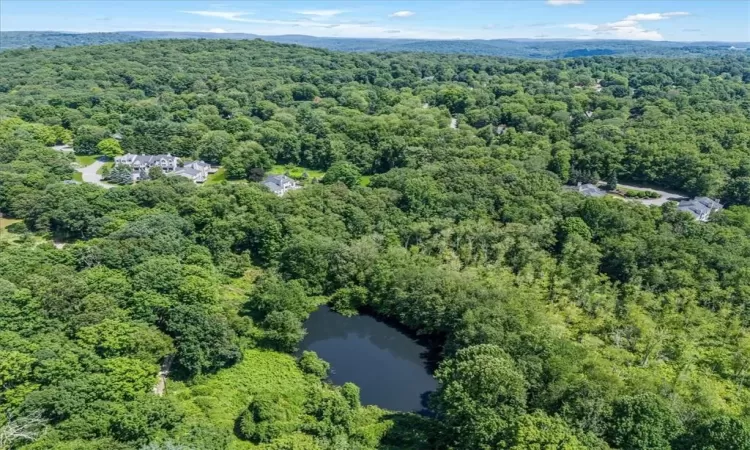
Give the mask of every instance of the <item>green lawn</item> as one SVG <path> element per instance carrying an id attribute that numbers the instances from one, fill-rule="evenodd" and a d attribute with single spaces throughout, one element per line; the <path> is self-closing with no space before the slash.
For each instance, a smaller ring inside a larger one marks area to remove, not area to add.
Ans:
<path id="1" fill-rule="evenodd" d="M 72 177 L 74 181 L 81 182 L 83 182 L 82 175 L 81 173 L 76 171 L 77 172 L 74 172 Z"/>
<path id="2" fill-rule="evenodd" d="M 9 233 L 6 229 L 9 226 L 15 223 L 22 222 L 22 220 L 20 219 L 0 218 L 0 242 L 13 242 L 18 241 L 19 235 Z"/>
<path id="3" fill-rule="evenodd" d="M 307 172 L 310 178 L 321 178 L 325 175 L 324 171 L 309 169 L 299 166 L 295 166 L 289 167 L 285 165 L 274 165 L 270 170 L 265 173 L 268 175 L 278 175 L 286 173 L 288 171 L 291 177 L 297 179 L 302 179 L 303 172 Z M 232 183 L 246 183 L 248 180 L 228 180 L 226 177 L 226 173 L 225 168 L 220 168 L 218 172 L 211 174 L 205 184 L 208 185 L 217 184 L 226 181 Z"/>
<path id="4" fill-rule="evenodd" d="M 85 167 L 90 165 L 94 163 L 97 159 L 101 157 L 103 155 L 75 155 L 75 159 L 78 164 L 82 167 Z"/>
<path id="5" fill-rule="evenodd" d="M 21 219 L 1 218 L 0 219 L 0 229 L 4 230 L 9 226 L 15 223 L 22 222 L 22 220 Z"/>
<path id="6" fill-rule="evenodd" d="M 114 162 L 108 161 L 110 162 L 105 162 L 104 165 L 97 170 L 97 174 L 102 174 L 105 168 L 107 169 L 111 169 L 114 165 Z"/>
<path id="7" fill-rule="evenodd" d="M 273 175 L 286 174 L 287 170 L 292 178 L 299 178 L 301 179 L 304 172 L 307 172 L 310 178 L 321 178 L 325 175 L 325 171 L 309 169 L 299 166 L 293 166 L 289 167 L 285 165 L 275 165 L 266 173 Z"/>
<path id="8" fill-rule="evenodd" d="M 226 180 L 226 172 L 225 168 L 222 167 L 215 173 L 209 175 L 208 178 L 205 183 L 207 185 L 216 184 Z"/>

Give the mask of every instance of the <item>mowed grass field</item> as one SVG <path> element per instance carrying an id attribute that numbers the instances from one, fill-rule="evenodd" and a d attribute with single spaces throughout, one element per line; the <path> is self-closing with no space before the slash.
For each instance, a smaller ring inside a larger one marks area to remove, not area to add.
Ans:
<path id="1" fill-rule="evenodd" d="M 20 219 L 14 219 L 8 218 L 2 217 L 4 218 L 0 218 L 0 229 L 4 230 L 9 226 L 15 223 L 22 222 L 22 220 Z"/>
<path id="2" fill-rule="evenodd" d="M 94 163 L 97 159 L 101 157 L 101 155 L 75 155 L 75 159 L 77 163 L 78 163 L 80 167 L 85 167 L 90 165 Z"/>
<path id="3" fill-rule="evenodd" d="M 310 178 L 321 178 L 325 175 L 325 171 L 309 169 L 299 166 L 274 165 L 267 173 L 273 175 L 278 175 L 286 173 L 288 171 L 290 176 L 293 178 L 302 178 L 303 174 L 307 172 Z"/>
<path id="4" fill-rule="evenodd" d="M 13 242 L 18 239 L 18 235 L 12 234 L 7 231 L 7 227 L 15 223 L 22 222 L 22 220 L 18 219 L 4 218 L 0 218 L 0 242 Z"/>
<path id="5" fill-rule="evenodd" d="M 209 174 L 208 178 L 205 183 L 205 185 L 217 184 L 222 182 L 226 180 L 226 169 L 222 167 L 216 173 L 210 174 Z"/>

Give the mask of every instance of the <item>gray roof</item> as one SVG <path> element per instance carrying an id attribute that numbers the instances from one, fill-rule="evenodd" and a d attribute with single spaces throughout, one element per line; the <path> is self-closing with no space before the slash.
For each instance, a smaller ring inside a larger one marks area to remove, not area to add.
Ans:
<path id="1" fill-rule="evenodd" d="M 288 186 L 285 190 L 285 185 L 290 185 L 296 188 L 297 184 L 295 180 L 285 175 L 271 175 L 266 177 L 261 184 L 269 188 L 273 192 L 278 194 L 283 193 L 288 189 Z"/>
<path id="2" fill-rule="evenodd" d="M 155 163 L 163 159 L 172 164 L 176 162 L 179 158 L 170 154 L 150 155 L 144 155 L 126 154 L 122 156 L 115 158 L 116 162 L 120 162 L 130 164 L 138 163 L 141 165 L 150 165 Z"/>
<path id="3" fill-rule="evenodd" d="M 197 160 L 195 161 L 185 162 L 183 166 L 185 168 L 189 168 L 197 170 L 200 170 L 209 169 L 211 165 L 203 161 Z"/>
<path id="4" fill-rule="evenodd" d="M 584 195 L 594 197 L 602 197 L 606 195 L 606 192 L 600 189 L 596 185 L 589 183 L 578 186 L 578 192 Z"/>
<path id="5" fill-rule="evenodd" d="M 261 184 L 265 186 L 275 193 L 280 193 L 284 191 L 282 187 L 275 183 L 268 181 L 263 181 Z"/>
<path id="6" fill-rule="evenodd" d="M 698 197 L 693 200 L 695 201 L 714 210 L 718 210 L 723 208 L 723 205 L 717 201 L 714 200 L 707 197 Z"/>
<path id="7" fill-rule="evenodd" d="M 698 197 L 691 200 L 681 201 L 678 205 L 678 210 L 691 213 L 694 216 L 699 219 L 703 217 L 706 217 L 715 211 L 722 209 L 723 205 L 716 201 L 707 197 Z"/>
<path id="8" fill-rule="evenodd" d="M 289 177 L 285 175 L 270 175 L 265 178 L 263 182 L 265 183 L 268 182 L 276 184 L 280 186 L 282 186 L 286 183 L 292 183 L 292 184 L 296 183 L 296 181 Z"/>
<path id="9" fill-rule="evenodd" d="M 202 173 L 202 171 L 198 169 L 192 168 L 194 167 L 184 166 L 186 167 L 178 168 L 174 173 L 179 175 L 183 174 L 193 176 L 195 176 Z"/>

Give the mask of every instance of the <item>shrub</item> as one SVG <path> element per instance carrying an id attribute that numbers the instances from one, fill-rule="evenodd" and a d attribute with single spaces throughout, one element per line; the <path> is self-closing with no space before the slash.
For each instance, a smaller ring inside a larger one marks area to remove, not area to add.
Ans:
<path id="1" fill-rule="evenodd" d="M 330 368 L 330 364 L 319 357 L 315 352 L 309 351 L 304 351 L 298 361 L 298 366 L 304 373 L 314 375 L 321 379 L 327 379 Z"/>

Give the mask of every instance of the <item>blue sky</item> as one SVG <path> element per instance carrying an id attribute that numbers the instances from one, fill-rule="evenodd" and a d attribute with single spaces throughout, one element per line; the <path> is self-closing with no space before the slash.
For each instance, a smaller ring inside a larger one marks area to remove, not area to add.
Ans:
<path id="1" fill-rule="evenodd" d="M 317 36 L 446 39 L 536 38 L 599 39 L 639 39 L 685 41 L 750 41 L 750 0 L 690 0 L 686 1 L 636 0 L 412 1 L 237 1 L 226 0 L 204 1 L 91 0 L 87 1 L 62 0 L 46 1 L 24 0 L 0 0 L 0 31 L 47 30 L 83 32 L 102 31 L 132 31 L 136 30 L 238 32 L 264 35 L 301 34 Z"/>

